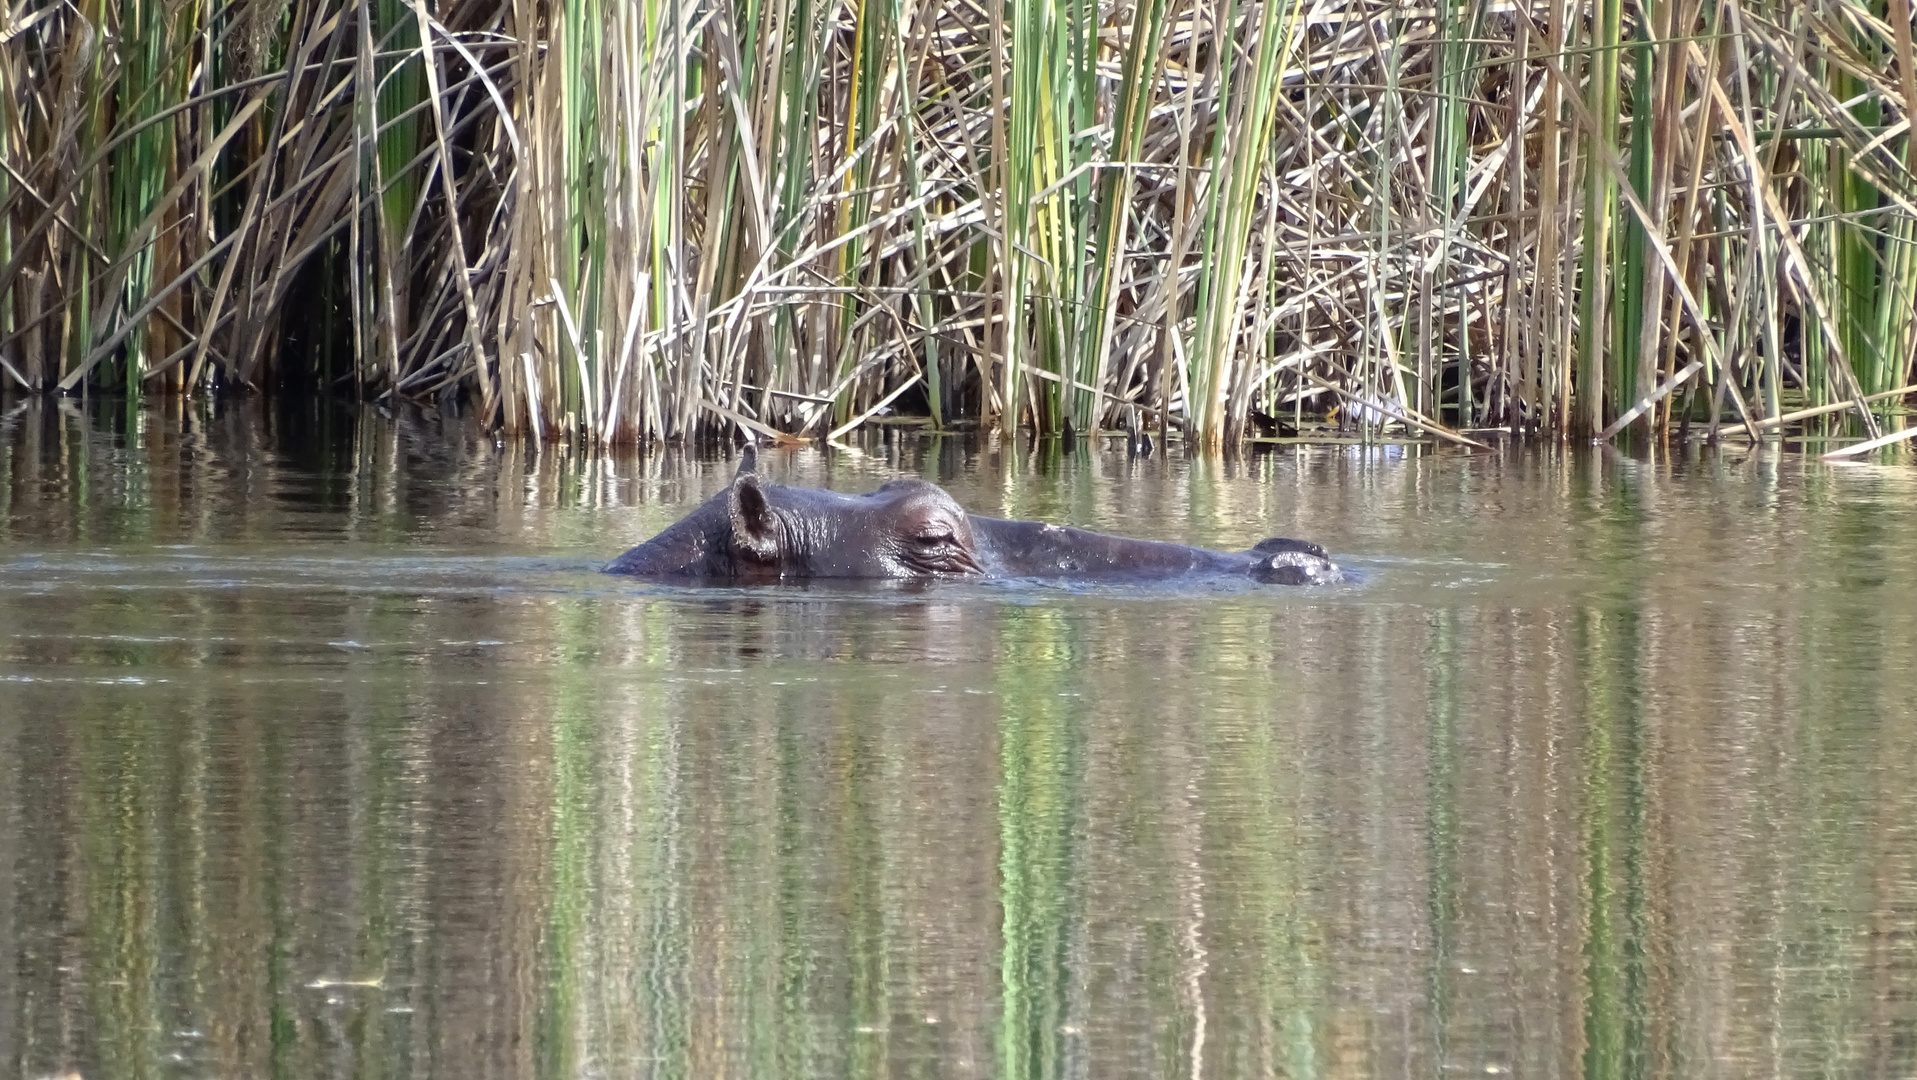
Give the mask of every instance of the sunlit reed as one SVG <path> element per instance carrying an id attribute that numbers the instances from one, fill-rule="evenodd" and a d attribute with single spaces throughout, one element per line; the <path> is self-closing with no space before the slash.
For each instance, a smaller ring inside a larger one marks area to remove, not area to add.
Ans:
<path id="1" fill-rule="evenodd" d="M 13 390 L 127 394 L 243 387 L 465 405 L 505 432 L 617 442 L 746 430 L 763 437 L 833 438 L 884 412 L 1051 435 L 1148 424 L 1212 449 L 1330 416 L 1364 434 L 1474 440 L 1486 431 L 1610 437 L 1627 427 L 1765 436 L 1790 411 L 1819 432 L 1875 438 L 1903 430 L 1917 290 L 1917 91 L 1909 0 L 1809 4 L 1771 0 L 1467 0 L 1424 9 L 1376 0 L 1014 0 L 1002 9 L 899 1 L 346 0 L 100 1 L 12 8 L 0 18 L 6 112 L 0 123 L 0 380 Z"/>

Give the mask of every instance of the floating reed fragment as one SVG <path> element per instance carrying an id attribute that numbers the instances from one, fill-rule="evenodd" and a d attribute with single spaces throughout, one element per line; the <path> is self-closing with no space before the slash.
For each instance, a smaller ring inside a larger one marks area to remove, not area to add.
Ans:
<path id="1" fill-rule="evenodd" d="M 1786 0 L 1461 0 L 1423 9 L 1381 0 L 1014 0 L 1001 10 L 964 3 L 665 0 L 183 0 L 171 6 L 110 1 L 0 10 L 0 388 L 33 392 L 205 393 L 225 386 L 399 398 L 474 409 L 489 426 L 538 438 L 674 440 L 734 429 L 790 438 L 837 438 L 886 410 L 922 412 L 935 423 L 1088 434 L 1143 415 L 1204 449 L 1239 443 L 1253 415 L 1302 417 L 1339 400 L 1367 439 L 1397 428 L 1460 442 L 1476 428 L 1565 437 L 1814 423 L 1872 439 L 1902 430 L 1917 348 L 1917 86 L 1909 0 L 1807 5 Z"/>

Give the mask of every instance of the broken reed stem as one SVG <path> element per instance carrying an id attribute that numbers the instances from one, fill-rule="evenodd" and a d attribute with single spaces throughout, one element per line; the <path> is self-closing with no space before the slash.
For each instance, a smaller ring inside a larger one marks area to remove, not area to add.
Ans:
<path id="1" fill-rule="evenodd" d="M 535 438 L 682 439 L 729 430 L 836 438 L 887 409 L 1040 434 L 1095 432 L 1142 408 L 1205 449 L 1236 444 L 1252 417 L 1344 400 L 1370 436 L 1395 425 L 1443 439 L 1477 426 L 1552 436 L 1715 425 L 1726 397 L 1752 433 L 1812 420 L 1870 436 L 1902 430 L 1917 335 L 1917 152 L 1908 125 L 1917 102 L 1908 0 L 1864 0 L 1862 7 L 1706 0 L 1465 0 L 1420 10 L 1379 0 L 1018 0 L 1002 10 L 962 2 L 606 0 L 186 0 L 170 9 L 114 1 L 36 8 L 0 25 L 0 73 L 14 119 L 0 130 L 0 390 L 205 393 L 234 385 L 472 404 L 487 424 Z"/>

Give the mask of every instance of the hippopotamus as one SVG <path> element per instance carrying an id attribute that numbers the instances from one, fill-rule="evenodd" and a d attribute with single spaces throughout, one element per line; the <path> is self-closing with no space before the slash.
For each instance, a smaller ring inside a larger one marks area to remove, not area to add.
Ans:
<path id="1" fill-rule="evenodd" d="M 1343 581 L 1342 573 L 1317 544 L 1285 538 L 1267 538 L 1245 551 L 1226 552 L 1166 542 L 1133 539 L 1030 521 L 998 519 L 969 514 L 941 487 L 918 479 L 896 480 L 861 496 L 771 483 L 760 474 L 750 446 L 731 484 L 678 522 L 612 561 L 606 572 L 664 580 L 758 583 L 820 579 L 1054 579 L 1110 582 L 1185 579 L 1244 579 L 1267 584 L 1310 585 Z"/>

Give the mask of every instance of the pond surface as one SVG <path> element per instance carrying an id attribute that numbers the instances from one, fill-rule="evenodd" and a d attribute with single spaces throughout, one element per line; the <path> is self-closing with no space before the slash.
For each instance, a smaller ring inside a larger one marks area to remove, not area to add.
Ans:
<path id="1" fill-rule="evenodd" d="M 135 416 L 29 404 L 0 422 L 0 1075 L 111 1077 L 952 1077 L 1911 1076 L 1917 1049 L 1917 471 L 1905 465 L 1833 467 L 1774 451 L 1724 451 L 1673 462 L 1527 448 L 1471 455 L 1406 446 L 1287 448 L 1223 463 L 877 434 L 858 453 L 764 452 L 772 478 L 857 491 L 903 475 L 940 481 L 972 510 L 1232 548 L 1275 534 L 1319 540 L 1365 581 L 1323 590 L 1114 590 L 1019 587 L 672 589 L 594 572 L 728 482 L 730 453 L 589 457 L 504 446 L 436 418 L 166 405 Z"/>

